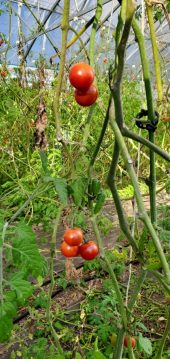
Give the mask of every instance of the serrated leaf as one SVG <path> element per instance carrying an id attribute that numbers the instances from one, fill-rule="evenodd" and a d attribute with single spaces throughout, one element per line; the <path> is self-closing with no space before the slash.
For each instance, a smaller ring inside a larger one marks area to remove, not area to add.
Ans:
<path id="1" fill-rule="evenodd" d="M 83 177 L 77 179 L 70 185 L 73 199 L 76 206 L 80 206 L 82 202 L 83 198 L 84 197 L 87 184 L 87 178 Z"/>
<path id="2" fill-rule="evenodd" d="M 138 339 L 138 343 L 140 348 L 140 350 L 144 351 L 146 354 L 151 355 L 152 353 L 152 344 L 150 340 L 148 338 L 144 337 L 140 334 Z"/>
<path id="3" fill-rule="evenodd" d="M 55 178 L 54 181 L 55 188 L 62 204 L 65 205 L 67 204 L 68 191 L 67 190 L 67 181 L 65 179 L 59 178 Z"/>
<path id="4" fill-rule="evenodd" d="M 138 327 L 142 329 L 146 332 L 148 332 L 148 330 L 146 326 L 142 323 L 140 322 L 136 322 L 136 327 Z"/>
<path id="5" fill-rule="evenodd" d="M 21 222 L 16 226 L 16 237 L 17 237 L 22 240 L 31 242 L 35 242 L 35 240 L 36 236 L 31 227 L 26 224 L 27 223 Z"/>
<path id="6" fill-rule="evenodd" d="M 170 231 L 168 231 L 164 230 L 160 232 L 160 239 L 163 241 L 170 243 Z"/>
<path id="7" fill-rule="evenodd" d="M 11 334 L 12 329 L 13 327 L 13 323 L 11 318 L 6 315 L 2 316 L 0 316 L 0 342 L 2 343 L 8 340 Z"/>
<path id="8" fill-rule="evenodd" d="M 14 317 L 16 314 L 17 310 L 15 304 L 14 304 L 10 302 L 4 301 L 6 302 L 2 302 L 4 303 L 0 305 L 0 317 L 6 315 L 10 317 Z"/>
<path id="9" fill-rule="evenodd" d="M 106 359 L 106 358 L 99 350 L 95 350 L 92 354 L 93 354 L 93 359 Z"/>
<path id="10" fill-rule="evenodd" d="M 13 248 L 12 250 L 13 258 L 15 265 L 21 267 L 19 266 L 24 265 L 24 268 L 29 272 L 27 273 L 31 273 L 36 276 L 41 275 L 44 269 L 44 260 L 42 256 L 40 254 L 37 247 L 36 243 L 32 243 L 28 241 L 21 239 L 20 240 L 14 239 L 13 242 Z"/>
<path id="11" fill-rule="evenodd" d="M 15 290 L 17 297 L 18 301 L 24 303 L 27 298 L 30 297 L 33 291 L 33 288 L 31 284 L 27 281 L 22 279 L 18 279 L 14 277 L 13 278 L 12 277 L 8 283 L 9 285 L 12 290 Z"/>
<path id="12" fill-rule="evenodd" d="M 13 258 L 15 265 L 19 267 L 23 266 L 25 274 L 26 274 L 26 272 L 31 274 L 34 276 L 43 275 L 41 274 L 45 272 L 45 259 L 40 255 L 35 239 L 35 234 L 32 229 L 32 228 L 28 226 L 23 222 L 22 222 L 17 225 L 16 230 L 16 236 L 18 237 L 13 240 L 13 245 L 12 252 Z"/>
<path id="13" fill-rule="evenodd" d="M 94 209 L 94 214 L 97 214 L 101 209 L 102 208 L 105 201 L 105 194 L 102 192 L 98 194 L 96 198 L 96 203 Z"/>

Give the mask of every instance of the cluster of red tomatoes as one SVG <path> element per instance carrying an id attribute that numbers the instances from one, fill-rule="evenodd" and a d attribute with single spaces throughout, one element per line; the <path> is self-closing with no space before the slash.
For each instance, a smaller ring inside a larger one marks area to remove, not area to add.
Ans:
<path id="1" fill-rule="evenodd" d="M 110 337 L 111 342 L 114 347 L 116 345 L 117 337 L 117 336 L 114 332 Z M 135 337 L 131 336 L 130 339 L 132 348 L 135 348 L 136 344 L 136 340 Z M 124 347 L 128 348 L 128 336 L 125 335 L 124 340 Z"/>
<path id="2" fill-rule="evenodd" d="M 82 106 L 89 106 L 93 104 L 97 99 L 98 95 L 98 91 L 96 87 L 93 83 L 94 79 L 94 72 L 90 65 L 87 64 L 82 62 L 83 63 L 78 63 L 73 65 L 70 70 L 69 73 L 69 79 L 71 84 L 75 89 L 75 94 L 74 92 L 75 99 L 78 104 Z"/>
<path id="3" fill-rule="evenodd" d="M 85 242 L 83 244 L 83 233 L 81 229 L 79 228 L 74 228 L 72 229 L 67 229 L 64 234 L 64 239 L 61 245 L 60 249 L 62 253 L 65 257 L 75 257 L 79 255 L 84 259 L 87 260 L 91 260 L 95 258 L 98 255 L 99 251 L 98 245 L 93 241 Z"/>

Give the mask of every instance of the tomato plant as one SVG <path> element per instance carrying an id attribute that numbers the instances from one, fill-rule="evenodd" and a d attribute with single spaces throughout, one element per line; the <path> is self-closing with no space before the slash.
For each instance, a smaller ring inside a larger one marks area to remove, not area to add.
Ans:
<path id="1" fill-rule="evenodd" d="M 132 336 L 133 337 L 130 337 L 132 349 L 133 348 L 136 346 L 136 339 Z M 127 347 L 128 347 L 128 336 L 125 336 L 124 339 L 124 346 Z"/>
<path id="2" fill-rule="evenodd" d="M 88 91 L 83 91 L 76 89 L 75 92 L 75 98 L 77 103 L 82 106 L 89 106 L 93 104 L 97 99 L 98 95 L 98 91 L 95 85 L 91 85 L 87 90 Z"/>
<path id="3" fill-rule="evenodd" d="M 82 62 L 83 63 L 78 63 L 73 65 L 70 70 L 69 74 L 69 78 L 71 85 L 77 89 L 82 90 L 87 90 L 91 85 L 94 79 L 94 74 L 93 70 L 90 65 L 87 64 Z"/>
<path id="4" fill-rule="evenodd" d="M 68 245 L 73 246 L 77 246 L 81 244 L 83 240 L 83 234 L 81 229 L 79 228 L 76 228 L 72 229 L 67 229 L 64 234 L 64 240 Z"/>
<path id="5" fill-rule="evenodd" d="M 76 257 L 78 253 L 79 249 L 79 247 L 77 246 L 72 246 L 68 245 L 65 241 L 63 241 L 60 247 L 60 249 L 62 253 L 65 257 Z"/>
<path id="6" fill-rule="evenodd" d="M 79 249 L 79 253 L 83 259 L 87 260 L 91 260 L 95 258 L 98 255 L 99 251 L 98 245 L 93 241 L 88 241 L 90 242 L 85 243 L 81 245 L 80 245 Z"/>

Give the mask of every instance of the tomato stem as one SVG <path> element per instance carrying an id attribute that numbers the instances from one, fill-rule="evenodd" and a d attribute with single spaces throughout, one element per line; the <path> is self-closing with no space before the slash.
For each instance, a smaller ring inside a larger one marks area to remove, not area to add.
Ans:
<path id="1" fill-rule="evenodd" d="M 109 273 L 112 280 L 117 297 L 120 311 L 121 315 L 122 324 L 125 330 L 126 330 L 127 326 L 127 321 L 126 310 L 124 304 L 123 298 L 120 290 L 118 282 L 111 264 L 109 260 L 105 254 L 105 252 L 102 239 L 99 231 L 95 216 L 94 216 L 90 218 L 92 219 L 91 220 L 96 237 L 99 247 L 100 251 L 100 255 L 102 259 L 105 263 L 107 267 L 108 273 Z"/>

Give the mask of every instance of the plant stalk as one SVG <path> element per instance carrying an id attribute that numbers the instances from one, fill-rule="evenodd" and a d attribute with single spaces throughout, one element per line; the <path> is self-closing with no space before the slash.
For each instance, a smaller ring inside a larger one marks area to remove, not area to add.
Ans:
<path id="1" fill-rule="evenodd" d="M 117 279 L 113 270 L 110 262 L 108 258 L 106 257 L 103 245 L 102 239 L 99 232 L 98 227 L 95 216 L 91 217 L 91 220 L 96 237 L 100 250 L 100 252 L 102 259 L 105 263 L 107 267 L 108 273 L 109 273 L 112 280 L 117 297 L 118 301 L 119 308 L 121 316 L 122 324 L 125 330 L 126 330 L 127 326 L 127 319 L 126 312 L 123 299 L 119 286 Z"/>
<path id="2" fill-rule="evenodd" d="M 126 166 L 127 171 L 131 179 L 134 189 L 136 199 L 139 211 L 140 211 L 141 218 L 145 224 L 148 229 L 149 233 L 151 234 L 154 245 L 161 263 L 168 284 L 170 284 L 170 270 L 162 247 L 156 232 L 145 209 L 142 197 L 140 191 L 138 183 L 133 166 L 133 162 L 131 159 L 126 146 L 125 142 L 118 126 L 115 120 L 111 116 L 111 111 L 110 114 L 110 123 L 113 130 L 121 152 L 124 161 Z"/>
<path id="3" fill-rule="evenodd" d="M 167 161 L 170 162 L 170 156 L 167 152 L 160 148 L 156 145 L 148 140 L 146 138 L 142 137 L 136 133 L 133 132 L 125 127 L 124 127 L 122 131 L 122 136 L 130 138 L 144 145 L 150 149 L 151 150 L 152 150 Z"/>
<path id="4" fill-rule="evenodd" d="M 153 104 L 153 100 L 151 84 L 150 73 L 148 59 L 146 50 L 145 45 L 144 37 L 136 19 L 134 18 L 133 17 L 132 26 L 138 43 L 140 54 L 142 67 L 145 87 L 146 96 L 148 113 L 148 119 L 152 122 L 154 122 L 155 118 L 155 114 Z M 157 219 L 156 202 L 156 178 L 155 159 L 155 155 L 154 151 L 150 148 L 150 181 L 149 185 L 150 193 L 150 207 L 151 219 L 152 223 L 156 224 Z M 155 137 L 153 132 L 149 131 L 149 141 L 154 144 L 154 137 Z"/>
<path id="5" fill-rule="evenodd" d="M 170 330 L 170 305 L 169 307 L 169 311 L 166 327 L 160 342 L 160 345 L 157 353 L 156 354 L 155 359 L 159 359 L 162 358 L 163 352 L 163 351 L 168 334 L 169 336 Z"/>
<path id="6" fill-rule="evenodd" d="M 58 349 L 59 354 L 63 354 L 63 350 L 60 344 L 58 336 L 53 326 L 51 315 L 51 300 L 54 287 L 55 283 L 54 276 L 54 259 L 56 247 L 56 241 L 57 233 L 59 222 L 61 215 L 63 207 L 64 206 L 60 206 L 58 209 L 57 215 L 56 217 L 52 235 L 50 246 L 50 284 L 48 294 L 48 303 L 46 315 L 51 331 L 52 334 Z"/>
<path id="7" fill-rule="evenodd" d="M 156 80 L 158 97 L 159 104 L 163 99 L 163 90 L 161 72 L 159 55 L 156 38 L 155 33 L 154 21 L 153 14 L 153 9 L 152 5 L 148 5 L 147 1 L 145 1 L 148 20 L 150 31 L 151 41 L 152 45 L 153 57 L 155 68 Z"/>
<path id="8" fill-rule="evenodd" d="M 95 47 L 95 37 L 98 25 L 102 12 L 102 0 L 97 0 L 97 4 L 96 11 L 94 18 L 91 32 L 90 37 L 89 52 L 90 64 L 93 69 L 95 65 L 95 57 L 94 53 Z"/>

